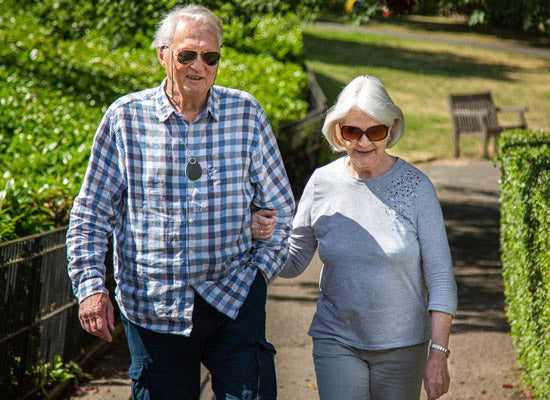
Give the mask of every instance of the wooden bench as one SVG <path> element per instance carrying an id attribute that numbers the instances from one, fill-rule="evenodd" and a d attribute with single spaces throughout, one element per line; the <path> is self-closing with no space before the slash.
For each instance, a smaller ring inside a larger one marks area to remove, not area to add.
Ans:
<path id="1" fill-rule="evenodd" d="M 494 155 L 496 155 L 498 150 L 498 134 L 506 129 L 525 129 L 527 126 L 525 115 L 528 107 L 499 107 L 495 106 L 490 91 L 485 93 L 465 94 L 448 94 L 448 100 L 454 133 L 454 155 L 456 159 L 460 156 L 459 145 L 459 140 L 461 135 L 475 135 L 482 136 L 483 140 L 483 157 L 488 158 L 488 142 L 492 135 L 494 142 Z M 508 126 L 503 126 L 498 123 L 497 112 L 517 112 L 520 124 Z"/>

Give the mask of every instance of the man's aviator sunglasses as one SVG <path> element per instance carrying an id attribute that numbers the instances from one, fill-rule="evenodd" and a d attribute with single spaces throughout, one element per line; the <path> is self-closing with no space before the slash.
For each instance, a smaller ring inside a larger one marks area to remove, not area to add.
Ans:
<path id="1" fill-rule="evenodd" d="M 220 53 L 212 51 L 210 51 L 199 53 L 197 51 L 189 50 L 182 50 L 177 53 L 177 59 L 180 64 L 185 65 L 190 63 L 194 61 L 198 56 L 200 54 L 202 60 L 205 64 L 209 66 L 213 66 L 218 64 L 220 59 Z M 173 54 L 173 50 L 170 47 L 166 46 L 167 49 L 168 47 Z"/>
<path id="2" fill-rule="evenodd" d="M 359 141 L 364 134 L 370 141 L 375 142 L 383 140 L 387 137 L 388 133 L 389 127 L 385 125 L 378 125 L 372 126 L 364 130 L 358 127 L 340 124 L 340 130 L 342 138 L 346 141 L 352 142 Z"/>

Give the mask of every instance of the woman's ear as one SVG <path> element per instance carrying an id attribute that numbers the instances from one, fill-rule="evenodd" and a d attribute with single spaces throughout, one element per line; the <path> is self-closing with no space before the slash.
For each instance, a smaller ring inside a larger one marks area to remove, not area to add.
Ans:
<path id="1" fill-rule="evenodd" d="M 393 140 L 393 128 L 397 126 L 399 123 L 399 119 L 394 119 L 394 122 L 388 128 L 388 138 L 387 143 L 391 143 Z"/>
<path id="2" fill-rule="evenodd" d="M 334 125 L 334 137 L 333 135 L 334 140 L 340 147 L 344 148 L 344 141 L 341 135 L 341 127 L 340 129 L 341 124 L 340 122 L 336 122 Z"/>

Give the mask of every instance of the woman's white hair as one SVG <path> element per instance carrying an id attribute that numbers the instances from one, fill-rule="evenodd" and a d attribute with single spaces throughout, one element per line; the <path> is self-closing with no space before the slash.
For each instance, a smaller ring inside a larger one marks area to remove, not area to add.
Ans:
<path id="1" fill-rule="evenodd" d="M 154 48 L 169 46 L 173 38 L 177 24 L 181 21 L 197 21 L 202 23 L 201 28 L 207 30 L 216 36 L 220 47 L 222 46 L 223 37 L 222 22 L 217 16 L 208 9 L 202 6 L 194 5 L 188 5 L 183 7 L 179 6 L 174 8 L 161 20 L 155 33 L 151 47 Z"/>
<path id="2" fill-rule="evenodd" d="M 328 111 L 322 130 L 324 135 L 335 152 L 344 151 L 345 149 L 341 138 L 339 125 L 353 108 L 357 108 L 373 118 L 388 126 L 392 126 L 389 136 L 390 136 L 387 146 L 389 148 L 396 144 L 403 134 L 404 130 L 404 117 L 402 111 L 393 102 L 380 80 L 372 76 L 365 75 L 357 77 L 350 82 L 342 91 L 338 97 L 336 104 Z"/>

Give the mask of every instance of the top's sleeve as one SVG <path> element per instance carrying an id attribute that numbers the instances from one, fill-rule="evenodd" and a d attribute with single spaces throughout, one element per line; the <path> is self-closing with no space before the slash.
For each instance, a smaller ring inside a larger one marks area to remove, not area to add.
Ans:
<path id="1" fill-rule="evenodd" d="M 454 315 L 457 307 L 457 289 L 452 264 L 451 256 L 444 223 L 441 207 L 432 183 L 426 180 L 426 184 L 421 186 L 417 225 L 418 235 L 420 245 L 423 273 L 429 295 L 428 310 L 439 311 Z"/>
<path id="2" fill-rule="evenodd" d="M 290 246 L 289 257 L 286 262 L 284 267 L 279 276 L 286 278 L 292 278 L 298 276 L 303 273 L 310 263 L 313 257 L 318 245 L 312 223 L 312 208 L 314 199 L 316 174 L 314 173 L 306 185 L 298 205 L 296 215 L 293 222 L 293 229 L 290 241 Z"/>
<path id="3" fill-rule="evenodd" d="M 101 293 L 109 293 L 105 287 L 105 259 L 109 238 L 112 233 L 115 222 L 120 213 L 119 209 L 126 186 L 125 176 L 121 173 L 123 161 L 117 145 L 110 112 L 108 111 L 103 118 L 96 132 L 93 143 L 90 158 L 81 189 L 73 204 L 67 236 L 68 273 L 71 280 L 74 294 L 81 301 L 94 294 Z"/>
<path id="4" fill-rule="evenodd" d="M 265 274 L 268 280 L 272 279 L 282 268 L 288 256 L 288 240 L 290 236 L 292 219 L 294 212 L 294 200 L 290 185 L 278 147 L 275 136 L 265 114 L 258 104 L 258 122 L 259 126 L 258 139 L 252 151 L 252 158 L 250 176 L 255 189 L 252 207 L 277 211 L 277 223 L 272 237 L 268 240 L 255 242 L 253 263 Z"/>

